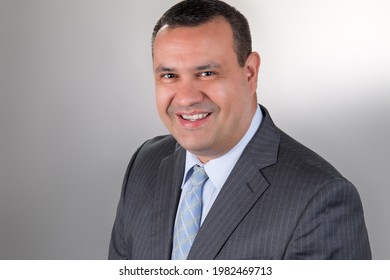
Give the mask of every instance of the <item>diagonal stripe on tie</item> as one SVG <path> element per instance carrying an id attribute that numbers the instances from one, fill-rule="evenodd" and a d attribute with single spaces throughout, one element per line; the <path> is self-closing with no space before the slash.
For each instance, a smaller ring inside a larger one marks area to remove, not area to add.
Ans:
<path id="1" fill-rule="evenodd" d="M 186 259 L 196 235 L 199 230 L 202 208 L 202 196 L 203 186 L 208 177 L 203 167 L 196 165 L 193 168 L 193 174 L 191 175 L 189 188 L 185 194 L 178 213 L 174 228 L 174 234 L 172 256 L 174 260 Z"/>

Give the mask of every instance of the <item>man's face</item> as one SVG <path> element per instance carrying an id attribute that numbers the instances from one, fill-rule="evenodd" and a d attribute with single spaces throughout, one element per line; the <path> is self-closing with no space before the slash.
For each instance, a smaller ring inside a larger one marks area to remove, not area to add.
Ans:
<path id="1" fill-rule="evenodd" d="M 252 53 L 248 58 L 244 67 L 239 65 L 233 45 L 233 35 L 229 23 L 223 18 L 217 18 L 207 23 L 196 27 L 162 28 L 158 33 L 154 42 L 153 60 L 156 92 L 156 99 L 159 115 L 165 125 L 182 147 L 196 155 L 203 162 L 222 156 L 239 142 L 248 129 L 257 106 L 256 95 L 257 77 L 260 60 L 258 54 Z"/>

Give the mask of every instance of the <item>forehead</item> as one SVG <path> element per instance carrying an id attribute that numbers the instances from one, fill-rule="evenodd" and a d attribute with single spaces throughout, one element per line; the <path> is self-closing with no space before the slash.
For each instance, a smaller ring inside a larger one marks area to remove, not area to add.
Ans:
<path id="1" fill-rule="evenodd" d="M 178 27 L 172 28 L 168 26 L 163 27 L 157 34 L 153 46 L 153 54 L 154 62 L 162 60 L 168 60 L 174 58 L 179 59 L 202 57 L 215 60 L 216 57 L 232 56 L 236 57 L 233 44 L 233 33 L 229 23 L 223 17 L 218 17 L 206 23 L 193 27 Z"/>

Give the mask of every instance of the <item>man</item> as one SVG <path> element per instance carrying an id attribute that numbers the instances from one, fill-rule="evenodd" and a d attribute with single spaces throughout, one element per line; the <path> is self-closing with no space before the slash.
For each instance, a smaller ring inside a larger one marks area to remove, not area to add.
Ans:
<path id="1" fill-rule="evenodd" d="M 259 55 L 251 50 L 251 38 L 247 20 L 234 8 L 218 0 L 187 0 L 177 4 L 165 13 L 155 26 L 152 45 L 157 106 L 160 117 L 172 135 L 157 137 L 144 143 L 134 154 L 126 173 L 112 234 L 109 253 L 109 259 L 370 259 L 371 255 L 360 198 L 354 186 L 344 178 L 326 161 L 288 136 L 274 125 L 267 110 L 257 104 L 256 92 L 260 60 Z"/>

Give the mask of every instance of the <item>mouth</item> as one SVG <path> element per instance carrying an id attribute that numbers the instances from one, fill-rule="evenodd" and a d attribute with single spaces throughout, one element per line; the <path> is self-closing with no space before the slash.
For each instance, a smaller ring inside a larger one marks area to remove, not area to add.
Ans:
<path id="1" fill-rule="evenodd" d="M 182 112 L 177 114 L 178 122 L 182 128 L 187 129 L 195 129 L 203 127 L 209 120 L 212 114 L 211 112 L 194 112 L 188 113 Z"/>
<path id="2" fill-rule="evenodd" d="M 194 122 L 204 119 L 211 114 L 209 113 L 204 113 L 200 114 L 181 114 L 180 117 L 185 120 L 187 121 Z"/>

